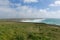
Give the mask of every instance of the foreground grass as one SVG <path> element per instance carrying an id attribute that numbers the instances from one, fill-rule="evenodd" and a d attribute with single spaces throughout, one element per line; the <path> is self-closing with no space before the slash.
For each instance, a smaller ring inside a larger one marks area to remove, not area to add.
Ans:
<path id="1" fill-rule="evenodd" d="M 0 22 L 0 40 L 60 40 L 60 26 L 53 25 L 49 25 L 41 23 L 40 24 L 34 23 L 25 23 L 11 22 Z"/>

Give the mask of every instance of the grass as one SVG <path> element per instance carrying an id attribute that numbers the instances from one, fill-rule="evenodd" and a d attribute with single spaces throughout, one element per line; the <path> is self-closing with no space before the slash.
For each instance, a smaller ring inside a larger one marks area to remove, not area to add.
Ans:
<path id="1" fill-rule="evenodd" d="M 42 23 L 39 24 L 35 23 L 25 23 L 11 22 L 0 22 L 0 40 L 60 40 L 60 26 L 55 25 L 51 25 Z"/>

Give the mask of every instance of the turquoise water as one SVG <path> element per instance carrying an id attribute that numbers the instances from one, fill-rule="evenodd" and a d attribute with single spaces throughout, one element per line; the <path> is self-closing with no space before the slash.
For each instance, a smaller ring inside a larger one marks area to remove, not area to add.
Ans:
<path id="1" fill-rule="evenodd" d="M 60 19 L 55 19 L 49 18 L 51 19 L 46 19 L 42 21 L 43 23 L 52 24 L 60 25 Z"/>
<path id="2" fill-rule="evenodd" d="M 23 20 L 20 22 L 30 22 L 41 23 L 52 24 L 60 25 L 60 19 L 48 18 L 46 19 L 37 19 L 29 20 L 31 19 L 27 20 Z"/>

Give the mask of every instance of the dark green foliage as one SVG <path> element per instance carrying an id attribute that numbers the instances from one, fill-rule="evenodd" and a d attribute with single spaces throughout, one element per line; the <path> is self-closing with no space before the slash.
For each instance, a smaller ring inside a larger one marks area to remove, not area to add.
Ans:
<path id="1" fill-rule="evenodd" d="M 36 24 L 32 23 L 25 23 L 11 22 L 0 22 L 0 40 L 60 40 L 60 27 L 53 25 L 49 25 L 42 23 L 43 24 L 39 23 L 41 24 L 37 23 L 39 24 L 34 23 Z"/>

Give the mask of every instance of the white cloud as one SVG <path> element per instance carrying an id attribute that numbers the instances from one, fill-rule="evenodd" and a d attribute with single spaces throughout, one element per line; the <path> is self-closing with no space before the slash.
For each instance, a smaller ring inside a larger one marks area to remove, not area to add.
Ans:
<path id="1" fill-rule="evenodd" d="M 51 4 L 48 6 L 55 6 L 55 4 Z"/>
<path id="2" fill-rule="evenodd" d="M 7 0 L 0 0 L 0 7 L 5 7 L 6 5 L 6 8 L 9 4 L 9 1 Z"/>
<path id="3" fill-rule="evenodd" d="M 4 0 L 1 0 L 0 3 L 1 6 L 0 6 L 0 18 L 60 18 L 60 10 L 57 10 L 57 11 L 47 11 L 47 9 L 49 10 L 49 8 L 46 9 L 36 9 L 36 8 L 31 8 L 29 6 L 22 6 L 20 4 L 15 4 L 18 7 L 14 9 L 9 7 L 9 5 L 12 5 L 10 2 L 7 0 L 4 1 Z M 54 3 L 57 4 L 57 3 Z M 4 4 L 5 3 L 5 4 Z M 13 5 L 14 5 L 14 4 Z"/>
<path id="4" fill-rule="evenodd" d="M 24 0 L 24 3 L 29 3 L 34 2 L 38 2 L 38 0 Z"/>
<path id="5" fill-rule="evenodd" d="M 48 10 L 44 11 L 44 10 L 41 12 L 39 13 L 42 14 L 43 18 L 60 18 L 60 10 L 54 11 L 46 11 Z"/>
<path id="6" fill-rule="evenodd" d="M 3 1 L 5 0 L 1 0 L 0 6 L 1 4 L 0 9 L 0 18 L 3 18 L 1 17 L 6 18 L 16 18 L 14 17 L 18 18 L 16 17 L 21 18 L 34 18 L 38 17 L 38 14 L 36 14 L 37 12 L 37 10 L 33 8 L 29 8 L 28 6 L 22 6 L 18 4 L 13 4 L 14 5 L 19 6 L 15 9 L 11 8 L 8 6 L 12 5 L 12 3 L 11 3 L 7 0 Z M 4 3 L 5 3 L 5 4 L 4 5 Z"/>
<path id="7" fill-rule="evenodd" d="M 60 6 L 60 0 L 56 0 L 55 2 L 49 5 L 50 6 Z"/>
<path id="8" fill-rule="evenodd" d="M 39 11 L 38 9 L 30 8 L 26 6 L 25 7 L 23 6 L 21 12 L 19 11 L 19 15 L 23 15 L 21 17 L 23 17 L 23 18 L 60 18 L 60 10 L 57 10 L 57 11 L 48 11 L 47 9 L 40 9 Z M 23 7 L 24 7 L 24 8 Z M 18 8 L 19 9 L 19 8 Z"/>
<path id="9" fill-rule="evenodd" d="M 17 13 L 16 10 L 15 10 L 11 8 L 10 8 L 9 4 L 10 4 L 8 0 L 0 0 L 0 18 L 15 18 Z"/>
<path id="10" fill-rule="evenodd" d="M 57 5 L 60 5 L 60 1 L 55 1 L 56 6 Z"/>

